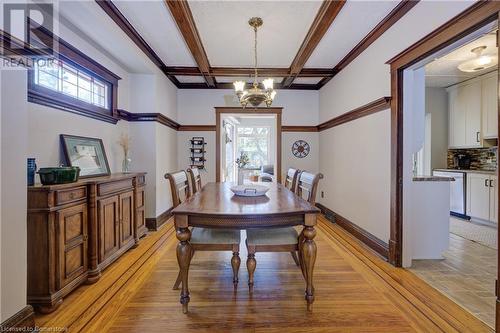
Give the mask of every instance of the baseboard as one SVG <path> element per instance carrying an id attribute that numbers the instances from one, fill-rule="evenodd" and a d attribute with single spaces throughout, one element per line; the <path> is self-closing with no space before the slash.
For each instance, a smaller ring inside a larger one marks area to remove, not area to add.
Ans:
<path id="1" fill-rule="evenodd" d="M 329 221 L 337 224 L 347 231 L 377 253 L 387 260 L 389 252 L 389 245 L 367 231 L 345 218 L 323 205 L 317 202 L 316 205 L 321 211 Z"/>
<path id="2" fill-rule="evenodd" d="M 36 327 L 34 317 L 34 311 L 32 305 L 27 305 L 22 309 L 18 312 L 0 324 L 0 332 L 39 332 L 35 329 Z"/>
<path id="3" fill-rule="evenodd" d="M 155 218 L 146 218 L 146 227 L 151 231 L 157 231 L 162 225 L 168 221 L 168 220 L 172 215 L 171 210 L 172 212 L 172 208 L 170 208 Z"/>

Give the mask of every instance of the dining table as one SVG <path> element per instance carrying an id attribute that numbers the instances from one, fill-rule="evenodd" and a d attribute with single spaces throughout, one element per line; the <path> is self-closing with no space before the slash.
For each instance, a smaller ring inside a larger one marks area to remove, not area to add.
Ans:
<path id="1" fill-rule="evenodd" d="M 190 296 L 188 285 L 188 276 L 192 250 L 190 242 L 191 234 L 190 227 L 218 228 L 246 230 L 252 228 L 274 228 L 296 226 L 303 226 L 301 234 L 299 248 L 300 264 L 306 286 L 305 291 L 305 299 L 307 303 L 307 309 L 311 311 L 314 298 L 313 274 L 317 249 L 314 240 L 316 233 L 315 226 L 319 209 L 294 193 L 281 184 L 274 182 L 265 184 L 269 189 L 265 195 L 250 197 L 236 195 L 230 190 L 234 183 L 226 182 L 212 182 L 206 184 L 201 190 L 187 199 L 172 210 L 174 217 L 177 238 L 179 242 L 176 250 L 182 285 L 180 297 L 183 313 L 187 313 Z"/>

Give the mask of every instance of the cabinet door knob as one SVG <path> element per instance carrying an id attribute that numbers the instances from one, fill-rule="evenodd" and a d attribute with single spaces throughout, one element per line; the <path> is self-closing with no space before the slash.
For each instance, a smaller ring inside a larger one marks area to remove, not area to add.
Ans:
<path id="1" fill-rule="evenodd" d="M 486 187 L 490 186 L 488 185 L 489 179 L 485 179 L 485 185 L 484 183 L 485 187 Z"/>
<path id="2" fill-rule="evenodd" d="M 493 187 L 493 180 L 490 179 L 489 182 L 489 187 Z"/>

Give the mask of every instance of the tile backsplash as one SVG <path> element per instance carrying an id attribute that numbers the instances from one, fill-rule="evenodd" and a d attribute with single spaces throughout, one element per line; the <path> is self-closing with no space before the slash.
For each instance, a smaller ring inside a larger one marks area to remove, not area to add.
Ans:
<path id="1" fill-rule="evenodd" d="M 447 168 L 454 168 L 454 158 L 455 154 L 469 154 L 471 158 L 471 164 L 470 169 L 477 170 L 496 170 L 497 164 L 497 147 L 493 147 L 489 148 L 481 148 L 459 149 L 449 149 L 447 156 Z"/>

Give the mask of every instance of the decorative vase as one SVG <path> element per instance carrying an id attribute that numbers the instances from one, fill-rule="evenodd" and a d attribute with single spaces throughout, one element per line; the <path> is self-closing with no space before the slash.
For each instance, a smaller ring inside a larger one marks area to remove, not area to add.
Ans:
<path id="1" fill-rule="evenodd" d="M 128 173 L 130 172 L 130 168 L 131 160 L 128 156 L 126 153 L 122 162 L 122 172 L 124 173 Z"/>
<path id="2" fill-rule="evenodd" d="M 238 168 L 238 183 L 236 184 L 241 185 L 243 185 L 244 175 L 243 169 L 242 168 Z"/>

